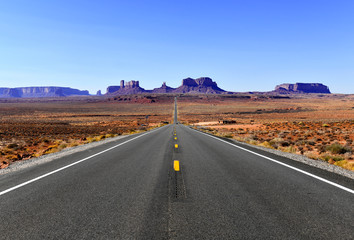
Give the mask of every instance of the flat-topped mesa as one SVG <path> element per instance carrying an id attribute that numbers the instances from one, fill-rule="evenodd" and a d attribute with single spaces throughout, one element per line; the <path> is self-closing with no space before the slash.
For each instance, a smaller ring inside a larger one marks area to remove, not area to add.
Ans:
<path id="1" fill-rule="evenodd" d="M 182 84 L 179 88 L 178 88 L 173 92 L 180 93 L 204 93 L 213 94 L 224 93 L 225 91 L 217 86 L 216 82 L 213 82 L 211 78 L 206 77 L 202 77 L 197 79 L 189 78 L 183 79 Z"/>
<path id="2" fill-rule="evenodd" d="M 275 91 L 281 93 L 326 93 L 330 94 L 331 93 L 328 87 L 329 86 L 324 85 L 320 83 L 296 83 L 294 84 L 284 84 L 278 85 L 275 87 Z"/>
<path id="3" fill-rule="evenodd" d="M 110 86 L 108 87 L 107 88 L 107 93 L 113 93 L 117 91 L 122 87 L 118 86 Z"/>
<path id="4" fill-rule="evenodd" d="M 86 90 L 82 90 L 65 87 L 20 87 L 18 88 L 0 88 L 0 97 L 3 98 L 27 98 L 48 97 L 61 97 L 77 95 L 80 96 L 86 96 L 90 93 Z"/>

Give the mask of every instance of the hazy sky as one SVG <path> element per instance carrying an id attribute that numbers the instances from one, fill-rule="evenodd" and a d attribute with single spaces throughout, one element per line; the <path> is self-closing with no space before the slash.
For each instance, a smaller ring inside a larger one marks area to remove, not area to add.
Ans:
<path id="1" fill-rule="evenodd" d="M 91 94 L 100 89 L 104 94 L 108 85 L 119 85 L 120 80 L 139 80 L 142 87 L 149 89 L 160 87 L 164 80 L 171 87 L 179 86 L 183 78 L 208 76 L 218 83 L 219 87 L 231 91 L 263 91 L 272 90 L 276 84 L 302 82 L 319 82 L 328 85 L 333 93 L 354 93 L 354 0 L 347 0 L 194 0 L 147 0 L 143 1 L 125 0 L 81 0 L 57 0 L 29 1 L 5 0 L 0 2 L 0 87 L 43 86 L 63 86 L 89 90 Z"/>

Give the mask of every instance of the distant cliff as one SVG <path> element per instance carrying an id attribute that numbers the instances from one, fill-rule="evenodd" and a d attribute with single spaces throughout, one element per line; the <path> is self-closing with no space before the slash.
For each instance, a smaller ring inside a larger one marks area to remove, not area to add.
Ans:
<path id="1" fill-rule="evenodd" d="M 49 97 L 61 97 L 77 95 L 89 95 L 89 92 L 85 90 L 84 91 L 76 89 L 65 87 L 21 87 L 19 88 L 0 88 L 0 98 L 28 98 Z"/>
<path id="2" fill-rule="evenodd" d="M 275 92 L 280 93 L 329 93 L 327 94 L 331 93 L 328 87 L 327 86 L 320 83 L 297 83 L 293 84 L 285 84 L 277 85 L 275 88 Z"/>

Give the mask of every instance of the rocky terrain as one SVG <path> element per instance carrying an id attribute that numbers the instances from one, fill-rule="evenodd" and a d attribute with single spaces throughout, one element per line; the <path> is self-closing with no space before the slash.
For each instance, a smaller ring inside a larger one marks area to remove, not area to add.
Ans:
<path id="1" fill-rule="evenodd" d="M 0 88 L 0 98 L 27 98 L 48 97 L 61 97 L 78 95 L 81 96 L 89 95 L 89 92 L 85 90 L 80 90 L 67 87 L 21 87 L 19 88 Z"/>

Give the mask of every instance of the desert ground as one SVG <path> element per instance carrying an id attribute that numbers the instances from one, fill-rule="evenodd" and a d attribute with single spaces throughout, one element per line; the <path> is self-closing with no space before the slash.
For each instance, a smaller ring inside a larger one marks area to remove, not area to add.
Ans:
<path id="1" fill-rule="evenodd" d="M 291 95 L 286 98 L 258 95 L 232 96 L 216 99 L 212 96 L 206 97 L 203 103 L 202 99 L 191 101 L 180 99 L 179 117 L 181 121 L 213 134 L 234 139 L 252 144 L 287 152 L 301 154 L 313 159 L 326 161 L 350 170 L 354 170 L 353 152 L 354 146 L 354 95 L 322 94 L 308 94 L 306 95 Z"/>
<path id="2" fill-rule="evenodd" d="M 147 130 L 161 125 L 163 121 L 171 121 L 172 115 L 172 105 L 173 99 L 164 99 L 162 96 L 159 104 L 152 104 L 150 97 L 139 96 L 135 96 L 133 100 L 131 97 L 124 97 L 121 102 L 119 97 L 106 98 L 106 97 L 97 98 L 93 97 L 89 98 L 73 98 L 33 99 L 0 99 L 0 167 L 4 168 L 15 161 L 24 160 L 59 151 L 64 148 L 71 147 L 123 134 L 129 134 Z"/>
<path id="3" fill-rule="evenodd" d="M 172 121 L 172 117 L 174 96 L 178 97 L 179 122 L 197 127 L 214 134 L 261 146 L 304 155 L 349 169 L 354 170 L 353 150 L 354 130 L 354 95 L 326 94 L 286 95 L 277 96 L 245 93 L 235 95 L 167 95 L 163 94 L 145 95 L 59 98 L 47 99 L 0 99 L 0 167 L 4 168 L 13 162 L 27 159 L 58 151 L 62 149 L 123 134 L 129 134 L 149 129 Z"/>

